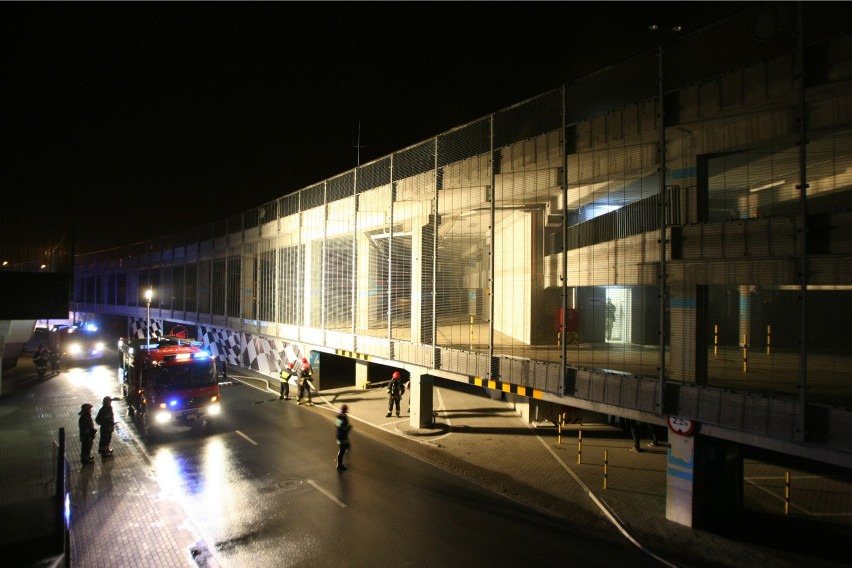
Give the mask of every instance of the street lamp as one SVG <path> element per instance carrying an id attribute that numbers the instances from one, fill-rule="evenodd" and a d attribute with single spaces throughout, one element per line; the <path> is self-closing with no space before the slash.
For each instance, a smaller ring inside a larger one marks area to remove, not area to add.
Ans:
<path id="1" fill-rule="evenodd" d="M 153 292 L 151 288 L 145 291 L 144 296 L 146 300 L 147 308 L 147 314 L 146 337 L 146 348 L 150 350 L 150 309 Z"/>

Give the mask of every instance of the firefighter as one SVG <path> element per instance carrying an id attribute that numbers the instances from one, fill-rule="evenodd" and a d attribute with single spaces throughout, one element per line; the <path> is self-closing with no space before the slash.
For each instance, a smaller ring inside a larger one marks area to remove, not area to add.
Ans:
<path id="1" fill-rule="evenodd" d="M 348 406 L 344 404 L 341 408 L 335 422 L 336 428 L 336 438 L 338 446 L 337 463 L 337 471 L 344 471 L 347 469 L 343 463 L 344 456 L 349 448 L 349 440 L 348 435 L 351 428 L 347 415 L 348 411 Z"/>
<path id="2" fill-rule="evenodd" d="M 81 409 L 79 413 L 80 417 L 78 421 L 81 446 L 81 461 L 84 465 L 93 463 L 94 459 L 91 452 L 97 430 L 94 424 L 91 412 L 93 407 L 92 404 L 85 403 L 81 405 Z"/>
<path id="3" fill-rule="evenodd" d="M 290 362 L 280 373 L 279 377 L 280 381 L 280 393 L 279 400 L 289 400 L 289 388 L 290 386 L 289 381 L 291 377 L 295 376 L 294 363 Z"/>
<path id="4" fill-rule="evenodd" d="M 115 427 L 114 415 L 110 396 L 103 397 L 102 407 L 98 411 L 95 421 L 100 427 L 99 447 L 98 452 L 103 458 L 112 457 L 113 452 L 110 447 L 112 435 Z"/>
<path id="5" fill-rule="evenodd" d="M 310 379 L 312 376 L 312 370 L 311 366 L 306 358 L 302 358 L 301 365 L 299 372 L 299 378 L 298 404 L 302 404 L 302 398 L 305 392 L 307 393 L 307 402 L 310 406 L 312 404 L 311 395 L 311 388 Z"/>
<path id="6" fill-rule="evenodd" d="M 51 372 L 55 373 L 59 373 L 61 367 L 62 353 L 57 345 L 53 345 L 49 348 L 48 357 L 51 368 Z"/>
<path id="7" fill-rule="evenodd" d="M 33 356 L 33 363 L 35 366 L 39 379 L 43 379 L 47 368 L 49 356 L 47 348 L 41 343 Z"/>
<path id="8" fill-rule="evenodd" d="M 396 416 L 400 418 L 400 401 L 402 396 L 405 392 L 405 385 L 402 383 L 400 371 L 395 371 L 387 388 L 388 398 L 388 409 L 386 417 L 391 417 L 392 411 L 395 405 L 396 412 Z"/>

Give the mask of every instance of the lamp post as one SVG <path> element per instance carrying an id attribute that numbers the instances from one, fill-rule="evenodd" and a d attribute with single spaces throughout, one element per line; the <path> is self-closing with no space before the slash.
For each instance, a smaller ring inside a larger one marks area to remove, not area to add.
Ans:
<path id="1" fill-rule="evenodd" d="M 151 288 L 145 291 L 144 296 L 146 300 L 147 308 L 147 314 L 146 337 L 146 349 L 150 349 L 150 309 L 153 292 Z"/>

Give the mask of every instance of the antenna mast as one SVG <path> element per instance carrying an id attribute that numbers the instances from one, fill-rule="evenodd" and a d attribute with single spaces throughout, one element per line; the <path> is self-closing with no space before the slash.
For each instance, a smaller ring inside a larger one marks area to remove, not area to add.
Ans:
<path id="1" fill-rule="evenodd" d="M 355 147 L 357 151 L 356 157 L 357 156 L 356 166 L 360 166 L 360 149 L 364 147 L 360 143 L 361 132 L 360 123 L 360 118 L 358 121 L 356 142 Z"/>

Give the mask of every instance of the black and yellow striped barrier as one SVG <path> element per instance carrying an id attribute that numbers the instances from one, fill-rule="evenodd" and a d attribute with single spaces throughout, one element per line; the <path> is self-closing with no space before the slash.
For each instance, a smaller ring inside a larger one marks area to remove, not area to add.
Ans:
<path id="1" fill-rule="evenodd" d="M 469 384 L 494 390 L 498 390 L 503 392 L 536 399 L 543 399 L 543 391 L 523 386 L 500 381 L 483 379 L 479 377 L 469 377 Z"/>

